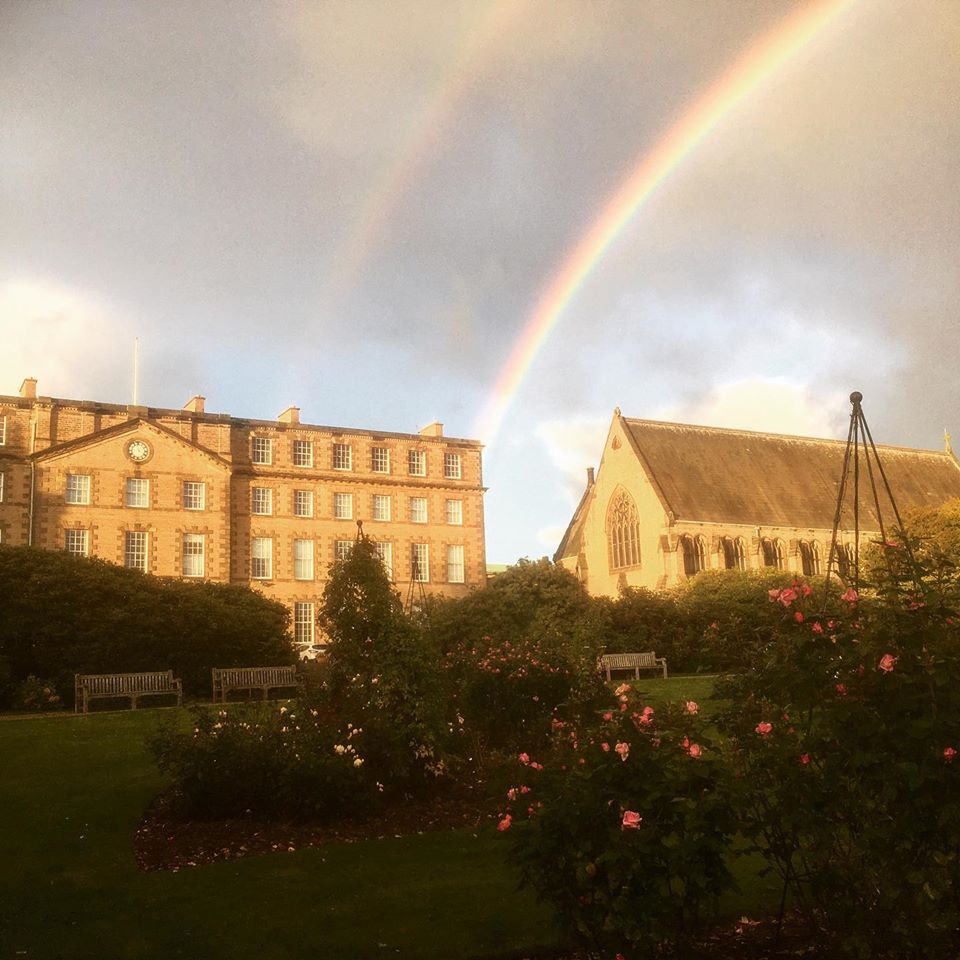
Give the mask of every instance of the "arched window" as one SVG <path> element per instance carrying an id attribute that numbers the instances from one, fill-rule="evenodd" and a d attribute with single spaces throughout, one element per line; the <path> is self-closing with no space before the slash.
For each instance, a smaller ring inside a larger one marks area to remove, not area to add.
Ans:
<path id="1" fill-rule="evenodd" d="M 855 573 L 855 550 L 853 544 L 843 544 L 837 543 L 836 548 L 835 560 L 839 575 L 845 580 L 850 578 Z"/>
<path id="2" fill-rule="evenodd" d="M 784 549 L 782 540 L 765 538 L 761 542 L 763 556 L 764 566 L 781 570 L 784 569 Z"/>
<path id="3" fill-rule="evenodd" d="M 706 565 L 706 543 L 702 536 L 683 535 L 680 539 L 680 545 L 683 557 L 684 572 L 687 576 L 691 576 L 705 569 Z"/>
<path id="4" fill-rule="evenodd" d="M 820 575 L 822 571 L 821 554 L 820 544 L 816 541 L 811 542 L 812 566 L 813 575 Z"/>
<path id="5" fill-rule="evenodd" d="M 745 553 L 744 541 L 740 538 L 722 538 L 722 544 L 723 556 L 725 569 L 731 570 L 734 569 L 742 571 L 746 569 Z"/>
<path id="6" fill-rule="evenodd" d="M 821 571 L 821 562 L 819 546 L 816 541 L 800 541 L 799 548 L 801 558 L 803 574 L 807 576 L 819 575 Z"/>
<path id="7" fill-rule="evenodd" d="M 608 512 L 607 528 L 611 570 L 640 565 L 639 518 L 635 503 L 630 495 L 622 489 L 612 500 Z"/>

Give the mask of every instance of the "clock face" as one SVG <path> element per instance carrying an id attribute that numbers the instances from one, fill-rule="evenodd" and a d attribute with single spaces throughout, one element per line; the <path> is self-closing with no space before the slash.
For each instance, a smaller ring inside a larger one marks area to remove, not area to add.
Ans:
<path id="1" fill-rule="evenodd" d="M 139 462 L 145 461 L 150 455 L 150 447 L 144 440 L 135 440 L 130 442 L 127 448 L 128 456 L 133 460 Z"/>

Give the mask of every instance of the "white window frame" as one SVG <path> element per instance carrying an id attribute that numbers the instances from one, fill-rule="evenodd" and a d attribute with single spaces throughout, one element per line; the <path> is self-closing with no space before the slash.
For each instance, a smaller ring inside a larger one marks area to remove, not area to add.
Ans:
<path id="1" fill-rule="evenodd" d="M 374 554 L 381 560 L 388 580 L 393 581 L 392 543 L 385 541 L 373 541 Z"/>
<path id="2" fill-rule="evenodd" d="M 295 489 L 293 500 L 293 515 L 299 517 L 305 517 L 309 518 L 314 516 L 314 494 L 312 490 Z"/>
<path id="3" fill-rule="evenodd" d="M 311 601 L 295 601 L 294 605 L 293 618 L 295 643 L 302 646 L 311 646 L 315 640 L 315 627 L 316 623 L 315 604 Z"/>
<path id="4" fill-rule="evenodd" d="M 0 471 L 0 503 L 4 502 L 5 492 L 5 472 Z"/>
<path id="5" fill-rule="evenodd" d="M 313 440 L 294 439 L 293 444 L 292 457 L 294 466 L 305 468 L 312 468 L 314 464 Z"/>
<path id="6" fill-rule="evenodd" d="M 352 471 L 352 448 L 350 444 L 339 442 L 333 443 L 332 460 L 333 469 L 340 471 Z"/>
<path id="7" fill-rule="evenodd" d="M 451 544 L 447 546 L 447 582 L 452 583 L 465 583 L 465 576 L 464 547 L 459 544 Z"/>
<path id="8" fill-rule="evenodd" d="M 314 580 L 314 561 L 315 545 L 312 539 L 298 539 L 293 540 L 294 566 L 294 580 Z"/>
<path id="9" fill-rule="evenodd" d="M 0 417 L 0 446 L 6 445 L 6 430 L 7 418 L 5 414 Z"/>
<path id="10" fill-rule="evenodd" d="M 251 487 L 251 514 L 262 516 L 271 516 L 273 513 L 273 508 L 272 487 Z"/>
<path id="11" fill-rule="evenodd" d="M 64 498 L 67 504 L 80 505 L 89 505 L 91 501 L 91 475 L 67 474 L 66 477 Z M 79 484 L 73 481 L 81 481 Z"/>
<path id="12" fill-rule="evenodd" d="M 348 520 L 353 518 L 353 493 L 334 493 L 334 518 Z"/>
<path id="13" fill-rule="evenodd" d="M 125 531 L 124 540 L 124 566 L 129 569 L 137 569 L 147 573 L 149 564 L 149 535 L 147 531 Z"/>
<path id="14" fill-rule="evenodd" d="M 124 503 L 125 508 L 146 509 L 150 507 L 150 483 L 149 479 L 137 477 L 127 477 L 125 480 Z"/>
<path id="15" fill-rule="evenodd" d="M 273 439 L 270 437 L 263 437 L 255 436 L 251 438 L 251 463 L 258 465 L 272 465 L 273 461 L 272 453 L 273 445 Z"/>
<path id="16" fill-rule="evenodd" d="M 372 519 L 375 521 L 381 521 L 385 522 L 391 520 L 392 509 L 391 504 L 392 498 L 388 495 L 373 494 L 372 499 Z"/>
<path id="17" fill-rule="evenodd" d="M 462 479 L 462 462 L 460 453 L 444 452 L 444 477 L 447 479 Z"/>
<path id="18" fill-rule="evenodd" d="M 409 505 L 410 513 L 410 522 L 414 523 L 423 524 L 428 523 L 428 498 L 424 497 L 411 497 Z"/>
<path id="19" fill-rule="evenodd" d="M 73 528 L 64 530 L 64 550 L 71 555 L 89 557 L 89 535 L 87 529 L 80 529 Z"/>
<path id="20" fill-rule="evenodd" d="M 410 556 L 411 562 L 411 580 L 415 582 L 429 582 L 429 545 L 425 543 L 412 543 Z"/>
<path id="21" fill-rule="evenodd" d="M 205 576 L 205 535 L 201 533 L 183 533 L 181 543 L 181 576 L 192 578 L 201 578 Z"/>
<path id="22" fill-rule="evenodd" d="M 427 462 L 426 451 L 417 449 L 412 449 L 408 451 L 408 475 L 423 477 L 427 475 Z"/>
<path id="23" fill-rule="evenodd" d="M 260 580 L 273 580 L 272 568 L 273 558 L 273 539 L 268 537 L 253 537 L 251 541 L 251 579 Z"/>
<path id="24" fill-rule="evenodd" d="M 202 511 L 206 509 L 205 500 L 205 482 L 201 481 L 183 481 L 183 509 L 193 511 Z"/>
<path id="25" fill-rule="evenodd" d="M 371 449 L 371 472 L 381 474 L 388 474 L 391 472 L 390 465 L 390 448 L 382 446 L 373 446 Z"/>
<path id="26" fill-rule="evenodd" d="M 463 526 L 463 503 L 462 499 L 446 499 L 446 524 L 451 525 Z"/>
<path id="27" fill-rule="evenodd" d="M 335 561 L 342 561 L 348 559 L 352 552 L 354 545 L 354 540 L 335 540 Z"/>

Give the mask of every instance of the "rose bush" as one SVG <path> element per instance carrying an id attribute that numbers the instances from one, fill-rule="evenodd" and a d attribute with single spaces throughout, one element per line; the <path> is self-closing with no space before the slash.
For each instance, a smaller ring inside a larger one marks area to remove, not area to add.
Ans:
<path id="1" fill-rule="evenodd" d="M 666 941 L 679 945 L 694 936 L 714 910 L 720 893 L 732 883 L 724 859 L 737 820 L 725 784 L 725 764 L 693 701 L 656 709 L 640 704 L 629 684 L 622 684 L 598 723 L 575 726 L 558 718 L 554 723 L 554 748 L 541 759 L 521 752 L 515 765 L 515 780 L 506 793 L 500 827 L 512 841 L 512 860 L 519 865 L 525 882 L 556 909 L 559 919 L 581 941 L 612 956 L 615 951 L 650 950 Z"/>

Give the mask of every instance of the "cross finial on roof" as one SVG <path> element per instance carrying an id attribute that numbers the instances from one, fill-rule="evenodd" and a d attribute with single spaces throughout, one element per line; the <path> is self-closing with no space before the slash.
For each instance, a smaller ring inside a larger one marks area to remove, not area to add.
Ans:
<path id="1" fill-rule="evenodd" d="M 621 416 L 621 411 L 619 406 L 616 406 L 614 410 L 614 416 L 618 418 Z"/>
<path id="2" fill-rule="evenodd" d="M 944 452 L 952 455 L 954 452 L 952 448 L 951 441 L 951 436 L 945 427 L 944 429 Z"/>

